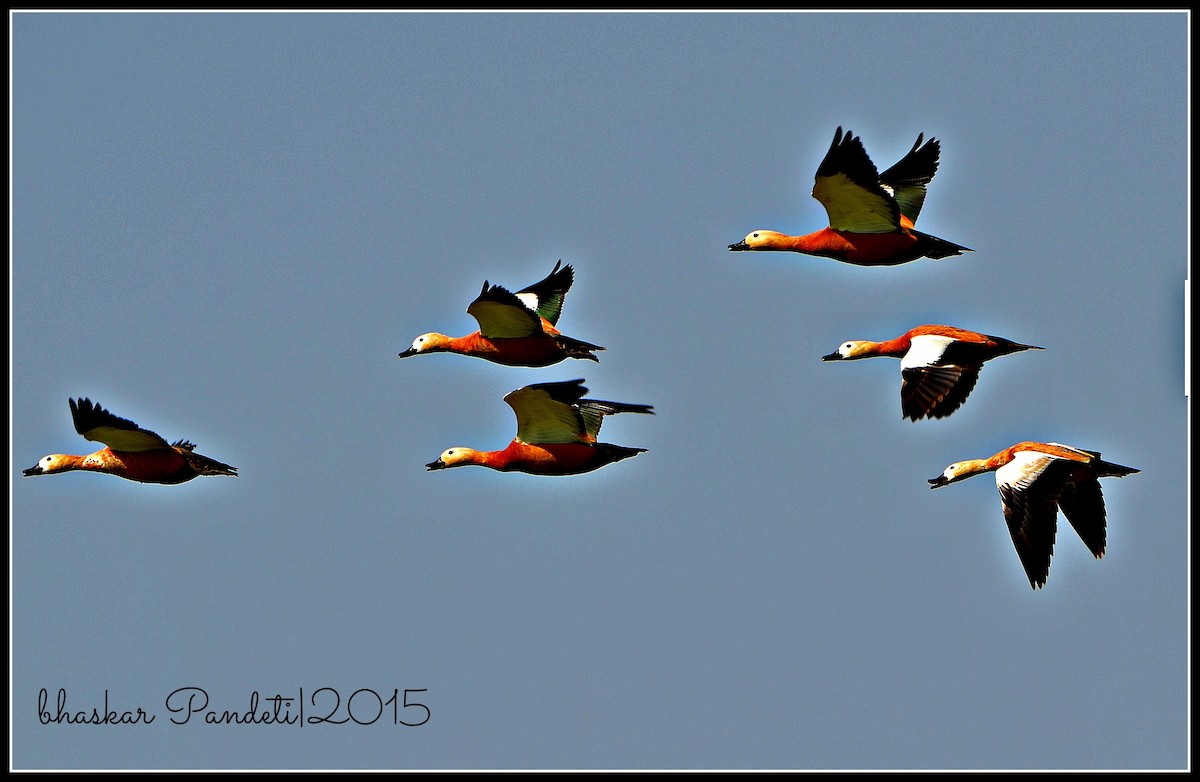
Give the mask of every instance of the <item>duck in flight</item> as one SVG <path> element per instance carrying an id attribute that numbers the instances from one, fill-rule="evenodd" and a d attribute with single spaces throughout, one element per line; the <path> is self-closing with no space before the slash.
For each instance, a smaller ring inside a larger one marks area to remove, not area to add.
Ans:
<path id="1" fill-rule="evenodd" d="M 927 417 L 940 418 L 950 415 L 961 406 L 974 387 L 984 362 L 1000 356 L 1026 350 L 1042 350 L 1037 346 L 1022 344 L 1000 337 L 945 325 L 921 325 L 894 339 L 881 342 L 854 340 L 845 342 L 835 351 L 822 357 L 824 361 L 853 360 L 881 356 L 901 358 L 901 415 L 914 421 Z"/>
<path id="2" fill-rule="evenodd" d="M 830 148 L 816 172 L 812 194 L 826 209 L 830 226 L 800 237 L 769 230 L 754 230 L 741 241 L 728 246 L 731 251 L 789 251 L 830 258 L 847 263 L 865 266 L 897 265 L 925 257 L 940 259 L 970 252 L 968 248 L 916 230 L 914 226 L 925 199 L 927 187 L 937 171 L 941 143 L 933 137 L 926 142 L 920 133 L 911 151 L 881 175 L 868 156 L 859 137 L 838 127 Z"/>
<path id="3" fill-rule="evenodd" d="M 939 488 L 985 472 L 994 472 L 1006 523 L 1018 555 L 1032 588 L 1038 589 L 1046 584 L 1055 542 L 1058 510 L 1062 512 L 1092 554 L 1098 559 L 1104 557 L 1106 545 L 1106 513 L 1099 477 L 1125 477 L 1140 470 L 1102 460 L 1099 453 L 1060 444 L 1025 441 L 1012 446 L 986 459 L 972 459 L 951 464 L 937 477 L 929 480 L 930 488 Z"/>
<path id="4" fill-rule="evenodd" d="M 517 420 L 517 434 L 506 448 L 496 451 L 481 451 L 464 447 L 448 448 L 434 461 L 426 465 L 428 471 L 468 465 L 478 465 L 505 472 L 516 471 L 539 475 L 573 475 L 589 472 L 617 461 L 644 453 L 646 449 L 598 442 L 597 438 L 604 416 L 622 413 L 654 414 L 651 405 L 583 399 L 588 390 L 580 379 L 570 381 L 533 384 L 511 392 L 503 400 L 513 409 Z"/>
<path id="5" fill-rule="evenodd" d="M 24 476 L 47 475 L 76 470 L 106 473 L 142 483 L 179 484 L 201 475 L 237 476 L 237 468 L 196 453 L 194 444 L 185 440 L 169 443 L 159 435 L 112 413 L 86 398 L 68 400 L 77 433 L 89 440 L 104 443 L 106 447 L 87 455 L 52 454 L 42 457 L 34 467 L 24 470 Z"/>
<path id="6" fill-rule="evenodd" d="M 545 367 L 569 358 L 599 361 L 594 352 L 605 348 L 561 334 L 556 327 L 566 295 L 573 282 L 573 269 L 571 265 L 562 266 L 561 259 L 546 278 L 515 293 L 485 281 L 481 292 L 466 310 L 478 322 L 479 331 L 457 338 L 434 332 L 419 335 L 409 348 L 398 354 L 400 358 L 429 353 L 446 352 L 477 357 L 508 366 Z"/>

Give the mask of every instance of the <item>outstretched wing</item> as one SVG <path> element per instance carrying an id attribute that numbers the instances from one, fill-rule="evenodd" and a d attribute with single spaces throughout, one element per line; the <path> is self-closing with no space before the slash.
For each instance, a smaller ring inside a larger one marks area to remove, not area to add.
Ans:
<path id="1" fill-rule="evenodd" d="M 587 391 L 581 379 L 570 381 L 533 384 L 511 392 L 503 398 L 515 412 L 517 420 L 516 439 L 529 444 L 544 444 L 582 442 L 587 441 L 585 425 L 580 415 L 578 403 Z"/>
<path id="2" fill-rule="evenodd" d="M 839 126 L 829 150 L 817 170 L 812 194 L 825 208 L 828 214 L 830 227 L 836 230 L 858 233 L 887 233 L 899 230 L 901 210 L 896 201 L 881 185 L 877 170 L 865 151 L 860 139 L 848 131 L 844 134 Z"/>
<path id="3" fill-rule="evenodd" d="M 951 414 L 961 406 L 976 385 L 980 371 L 980 367 L 947 365 L 906 368 L 901 370 L 902 379 L 901 390 L 902 415 L 915 421 L 925 417 L 942 418 Z"/>
<path id="4" fill-rule="evenodd" d="M 653 414 L 653 409 L 650 405 L 582 399 L 587 392 L 582 379 L 570 381 L 535 384 L 511 392 L 503 398 L 516 412 L 518 426 L 517 439 L 527 443 L 536 444 L 575 442 L 595 442 L 604 416 L 627 412 Z"/>
<path id="5" fill-rule="evenodd" d="M 569 264 L 563 267 L 560 259 L 550 274 L 544 279 L 517 292 L 516 297 L 526 306 L 552 325 L 557 325 L 566 295 L 573 283 L 573 267 Z"/>
<path id="6" fill-rule="evenodd" d="M 137 452 L 171 448 L 168 442 L 156 433 L 143 429 L 131 421 L 118 417 L 87 398 L 82 398 L 78 400 L 68 399 L 75 427 L 78 433 L 89 440 L 103 443 L 114 451 Z"/>
<path id="7" fill-rule="evenodd" d="M 597 438 L 604 416 L 627 412 L 649 414 L 653 414 L 653 406 L 641 404 L 610 402 L 601 400 L 582 400 L 579 404 L 579 410 L 588 438 L 593 440 Z"/>
<path id="8" fill-rule="evenodd" d="M 1098 559 L 1104 556 L 1106 545 L 1106 514 L 1105 505 L 1099 480 L 1095 478 L 1066 483 L 1057 503 L 1064 515 L 1092 554 Z"/>
<path id="9" fill-rule="evenodd" d="M 918 137 L 911 150 L 893 166 L 879 175 L 879 180 L 885 190 L 889 190 L 897 203 L 901 214 L 914 223 L 917 219 L 924 202 L 928 185 L 937 171 L 940 153 L 940 142 L 933 137 L 922 146 L 923 132 Z"/>
<path id="10" fill-rule="evenodd" d="M 491 285 L 485 280 L 481 293 L 467 308 L 467 312 L 478 322 L 482 336 L 490 338 L 516 338 L 532 336 L 543 333 L 542 320 L 538 313 L 526 306 L 517 295 L 498 285 Z"/>
<path id="11" fill-rule="evenodd" d="M 996 479 L 1006 522 L 1015 547 L 1032 587 L 1037 588 L 1046 584 L 1054 547 L 1057 522 L 1058 501 L 1073 465 L 1066 460 L 1031 451 L 1019 452 L 1010 463 L 996 471 Z"/>
<path id="12" fill-rule="evenodd" d="M 941 331 L 950 331 L 954 334 L 918 333 L 911 337 L 911 345 L 901 360 L 902 387 L 901 385 L 902 415 L 915 421 L 926 416 L 937 418 L 948 416 L 960 407 L 976 385 L 981 366 L 950 360 L 962 350 L 959 340 L 969 338 L 968 333 L 962 330 L 937 328 Z"/>

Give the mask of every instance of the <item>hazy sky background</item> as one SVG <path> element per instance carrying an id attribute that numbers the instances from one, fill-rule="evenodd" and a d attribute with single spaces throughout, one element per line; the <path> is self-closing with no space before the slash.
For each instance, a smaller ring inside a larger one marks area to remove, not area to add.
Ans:
<path id="1" fill-rule="evenodd" d="M 1180 769 L 1188 766 L 1188 557 L 1184 291 L 1188 268 L 1188 17 L 1184 14 L 155 14 L 16 13 L 12 15 L 12 765 L 17 768 L 407 768 Z M 918 226 L 976 252 L 888 268 L 859 268 L 794 253 L 730 253 L 726 247 L 757 227 L 802 234 L 827 225 L 811 179 L 839 124 L 859 135 L 881 171 L 925 133 L 943 141 L 942 159 Z M 926 482 L 952 461 L 986 456 L 1027 438 L 1090 448 L 1141 473 L 1102 482 L 1109 513 L 1108 556 L 1097 562 L 1063 522 L 1047 587 L 1031 591 L 1008 535 L 991 475 L 932 492 Z M 423 466 L 452 444 L 502 449 L 516 430 L 504 393 L 529 383 L 583 377 L 594 398 L 653 404 L 658 415 L 609 418 L 601 439 L 649 452 L 584 476 L 551 479 L 468 468 L 430 473 Z M 600 360 L 524 370 L 451 355 L 395 357 L 424 331 L 463 335 L 477 328 L 465 310 L 485 279 L 515 289 L 542 279 L 560 258 L 577 269 L 559 328 L 607 348 Z M 821 362 L 845 339 L 886 340 L 922 323 L 947 323 L 1046 347 L 989 362 L 967 404 L 944 421 L 901 420 L 899 361 Z M 159 487 L 81 473 L 32 479 L 19 475 L 46 453 L 95 450 L 73 431 L 67 401 L 78 395 L 240 469 L 241 475 Z M 390 710 L 371 725 L 172 725 L 165 697 L 179 687 L 204 687 L 213 710 L 245 712 L 252 696 L 305 698 L 305 718 L 331 709 L 334 688 L 364 722 L 375 715 L 371 694 L 407 690 L 431 712 L 420 728 L 393 724 Z M 39 689 L 66 690 L 70 710 L 144 708 L 152 725 L 41 725 Z"/>

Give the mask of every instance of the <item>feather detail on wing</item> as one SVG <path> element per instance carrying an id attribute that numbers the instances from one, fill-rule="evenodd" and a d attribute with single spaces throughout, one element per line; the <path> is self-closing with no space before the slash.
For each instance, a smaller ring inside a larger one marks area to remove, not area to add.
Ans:
<path id="1" fill-rule="evenodd" d="M 1017 452 L 1011 462 L 996 471 L 996 479 L 1006 522 L 1015 547 L 1032 586 L 1036 588 L 1043 586 L 1047 579 L 1056 537 L 1058 502 L 1071 471 L 1075 466 L 1071 461 L 1031 451 Z"/>
<path id="2" fill-rule="evenodd" d="M 482 291 L 476 299 L 468 306 L 467 311 L 479 324 L 481 335 L 488 338 L 518 338 L 538 335 L 543 333 L 542 321 L 538 313 L 526 306 L 517 296 L 501 286 L 491 285 L 485 281 Z"/>
<path id="3" fill-rule="evenodd" d="M 977 383 L 980 367 L 947 365 L 943 366 L 913 367 L 902 369 L 901 399 L 903 416 L 915 420 L 925 417 L 941 418 L 949 415 L 959 408 L 969 395 Z"/>
<path id="4" fill-rule="evenodd" d="M 75 427 L 78 433 L 86 439 L 103 443 L 114 451 L 137 452 L 171 448 L 165 439 L 153 432 L 143 429 L 131 421 L 117 416 L 86 398 L 77 400 L 68 399 Z"/>
<path id="5" fill-rule="evenodd" d="M 573 283 L 573 267 L 569 264 L 563 267 L 560 259 L 550 274 L 544 279 L 517 292 L 516 296 L 524 304 L 552 325 L 556 325 L 561 313 L 566 295 Z"/>
<path id="6" fill-rule="evenodd" d="M 597 400 L 582 400 L 579 405 L 579 411 L 585 427 L 585 431 L 589 438 L 594 440 L 598 435 L 604 416 L 627 412 L 647 414 L 653 414 L 653 406 L 641 404 L 620 403 Z"/>
<path id="7" fill-rule="evenodd" d="M 829 150 L 817 170 L 812 195 L 826 208 L 830 227 L 836 230 L 857 233 L 887 233 L 899 230 L 901 211 L 896 201 L 880 184 L 878 172 L 865 150 L 859 138 L 847 131 L 844 136 L 839 126 Z"/>
<path id="8" fill-rule="evenodd" d="M 924 135 L 920 134 L 912 148 L 901 160 L 879 175 L 880 182 L 886 190 L 890 190 L 898 205 L 901 214 L 915 223 L 925 200 L 928 185 L 936 173 L 940 154 L 940 142 L 936 139 L 932 138 L 922 146 Z"/>
<path id="9" fill-rule="evenodd" d="M 517 420 L 516 439 L 529 444 L 544 444 L 577 442 L 586 441 L 585 426 L 576 404 L 588 390 L 582 386 L 583 379 L 565 382 L 534 384 L 511 392 L 503 398 L 515 412 Z"/>
<path id="10" fill-rule="evenodd" d="M 1095 558 L 1103 558 L 1106 546 L 1106 511 L 1101 488 L 1098 479 L 1093 478 L 1086 480 L 1066 483 L 1058 500 L 1059 506 L 1065 516 Z"/>
<path id="11" fill-rule="evenodd" d="M 575 442 L 595 442 L 604 416 L 627 412 L 653 414 L 651 405 L 582 399 L 587 392 L 582 379 L 570 381 L 534 384 L 509 393 L 504 398 L 517 415 L 517 439 L 530 444 L 541 444 Z"/>

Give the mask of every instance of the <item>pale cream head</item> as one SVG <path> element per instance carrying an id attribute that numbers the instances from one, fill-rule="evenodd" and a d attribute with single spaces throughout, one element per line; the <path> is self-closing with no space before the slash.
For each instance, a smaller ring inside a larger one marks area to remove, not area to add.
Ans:
<path id="1" fill-rule="evenodd" d="M 929 481 L 931 488 L 938 488 L 973 476 L 987 470 L 986 460 L 974 459 L 954 463 L 945 468 L 941 475 Z"/>
<path id="2" fill-rule="evenodd" d="M 852 340 L 843 343 L 829 358 L 838 358 L 849 360 L 865 357 L 873 355 L 873 351 L 878 343 L 870 341 Z"/>
<path id="3" fill-rule="evenodd" d="M 445 349 L 450 342 L 451 338 L 446 335 L 434 332 L 423 334 L 417 337 L 409 348 L 398 355 L 401 357 L 406 357 L 425 352 L 431 352 Z"/>
<path id="4" fill-rule="evenodd" d="M 767 247 L 774 248 L 782 239 L 786 238 L 785 235 L 773 230 L 760 229 L 751 232 L 744 238 L 743 243 L 747 249 L 753 250 Z"/>
<path id="5" fill-rule="evenodd" d="M 471 448 L 457 446 L 444 450 L 437 460 L 426 465 L 427 470 L 443 469 L 452 467 L 479 463 L 479 452 Z"/>
<path id="6" fill-rule="evenodd" d="M 78 468 L 79 457 L 72 457 L 62 454 L 52 454 L 42 457 L 34 467 L 26 470 L 22 473 L 26 476 L 53 474 Z"/>

